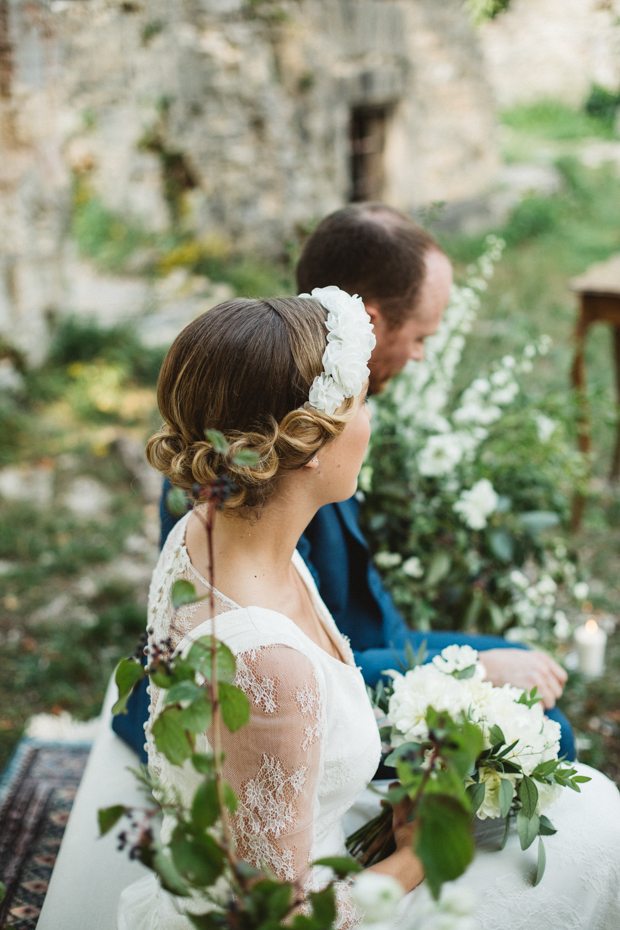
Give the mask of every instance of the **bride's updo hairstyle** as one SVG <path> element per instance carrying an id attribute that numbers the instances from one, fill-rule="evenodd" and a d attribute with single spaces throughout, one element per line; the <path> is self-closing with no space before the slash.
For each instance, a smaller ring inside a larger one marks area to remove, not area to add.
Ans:
<path id="1" fill-rule="evenodd" d="M 300 468 L 311 460 L 326 443 L 341 434 L 356 409 L 354 398 L 347 398 L 333 416 L 305 406 L 313 380 L 323 371 L 322 358 L 327 343 L 326 310 L 316 299 L 290 297 L 269 299 L 233 299 L 202 314 L 181 332 L 166 355 L 158 381 L 158 402 L 165 426 L 147 442 L 148 463 L 190 494 L 195 486 L 205 486 L 225 473 L 236 487 L 224 507 L 254 513 L 268 500 L 282 471 Z M 259 455 L 255 466 L 238 466 L 217 452 L 204 433 L 212 428 L 223 433 L 229 443 L 231 456 L 249 448 Z"/>

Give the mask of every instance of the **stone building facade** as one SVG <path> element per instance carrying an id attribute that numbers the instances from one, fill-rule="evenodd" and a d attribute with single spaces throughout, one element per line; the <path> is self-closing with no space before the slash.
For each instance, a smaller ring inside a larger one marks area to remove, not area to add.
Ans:
<path id="1" fill-rule="evenodd" d="M 409 212 L 439 200 L 454 203 L 478 196 L 491 186 L 497 166 L 494 109 L 477 39 L 458 0 L 216 0 L 0 0 L 0 331 L 35 352 L 47 309 L 71 307 L 73 248 L 68 237 L 72 178 L 76 172 L 108 208 L 158 231 L 178 222 L 200 237 L 220 236 L 238 250 L 275 259 L 282 254 L 284 244 L 316 219 L 352 199 L 381 199 Z"/>
<path id="2" fill-rule="evenodd" d="M 503 107 L 532 102 L 545 98 L 560 100 L 570 105 L 581 106 L 587 98 L 593 83 L 616 92 L 620 89 L 620 0 L 511 0 L 509 8 L 481 28 L 480 37 L 488 73 L 498 104 Z"/>

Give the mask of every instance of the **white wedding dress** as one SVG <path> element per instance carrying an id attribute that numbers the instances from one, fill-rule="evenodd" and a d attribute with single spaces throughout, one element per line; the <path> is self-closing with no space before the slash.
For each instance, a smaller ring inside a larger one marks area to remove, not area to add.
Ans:
<path id="1" fill-rule="evenodd" d="M 338 631 L 298 552 L 292 560 L 311 596 L 319 616 L 344 661 L 338 661 L 314 643 L 287 616 L 259 607 L 241 608 L 216 593 L 216 635 L 229 646 L 237 658 L 236 684 L 246 692 L 251 704 L 251 722 L 233 735 L 225 731 L 225 776 L 240 799 L 231 827 L 239 855 L 254 866 L 264 862 L 283 879 L 305 874 L 304 887 L 312 891 L 327 880 L 329 872 L 321 867 L 307 872 L 308 862 L 325 856 L 345 854 L 343 818 L 356 827 L 360 816 L 374 816 L 378 804 L 366 789 L 380 758 L 380 743 L 375 718 L 348 642 Z M 514 834 L 503 852 L 479 851 L 467 873 L 455 884 L 470 888 L 476 899 L 475 919 L 481 930 L 620 930 L 620 799 L 616 787 L 599 772 L 580 766 L 592 779 L 578 795 L 567 789 L 549 814 L 559 833 L 546 839 L 547 873 L 538 887 L 530 885 L 537 843 L 523 854 Z M 153 575 L 149 596 L 149 630 L 151 641 L 170 639 L 180 652 L 212 629 L 207 600 L 180 609 L 171 625 L 170 589 L 176 579 L 194 582 L 198 594 L 208 592 L 208 585 L 191 564 L 184 542 L 188 514 L 172 529 Z M 207 909 L 202 901 L 175 898 L 162 890 L 153 874 L 126 888 L 119 903 L 118 930 L 190 930 L 191 923 L 182 913 L 188 906 L 197 913 Z M 173 767 L 155 748 L 149 725 L 162 704 L 163 692 L 151 685 L 151 717 L 146 726 L 149 766 L 165 793 L 173 787 L 188 804 L 200 779 L 191 766 Z M 429 901 L 424 883 L 403 899 L 397 924 L 405 930 L 414 930 Z M 360 920 L 345 882 L 338 887 L 339 927 L 348 930 Z M 161 840 L 168 840 L 175 821 L 164 815 Z M 197 744 L 197 751 L 208 751 L 207 734 Z"/>

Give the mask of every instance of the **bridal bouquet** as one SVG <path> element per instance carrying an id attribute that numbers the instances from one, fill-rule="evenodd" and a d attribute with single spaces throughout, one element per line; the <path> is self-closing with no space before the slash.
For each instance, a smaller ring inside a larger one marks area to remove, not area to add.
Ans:
<path id="1" fill-rule="evenodd" d="M 463 780 L 471 814 L 482 820 L 489 818 L 506 818 L 504 844 L 511 821 L 515 817 L 522 849 L 527 849 L 539 835 L 537 882 L 542 878 L 546 861 L 542 837 L 557 832 L 545 813 L 566 786 L 580 792 L 579 783 L 590 781 L 558 758 L 560 725 L 546 718 L 534 688 L 530 695 L 509 685 L 499 688 L 484 680 L 485 670 L 472 647 L 451 645 L 427 665 L 419 665 L 403 674 L 391 672 L 393 682 L 387 689 L 381 685 L 374 696 L 376 705 L 386 714 L 381 731 L 392 751 L 386 760 L 386 765 L 394 765 L 403 787 L 411 780 L 412 771 L 424 767 L 438 715 L 446 713 L 454 720 L 475 726 L 482 732 L 483 748 Z M 347 840 L 348 848 L 367 865 L 378 860 L 390 850 L 391 810 L 386 811 Z"/>

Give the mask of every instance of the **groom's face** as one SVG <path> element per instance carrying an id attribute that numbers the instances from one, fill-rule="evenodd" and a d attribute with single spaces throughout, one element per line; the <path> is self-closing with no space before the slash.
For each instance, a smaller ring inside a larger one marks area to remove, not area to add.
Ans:
<path id="1" fill-rule="evenodd" d="M 401 371 L 409 360 L 423 361 L 425 339 L 436 332 L 449 301 L 452 284 L 452 269 L 449 261 L 443 253 L 433 249 L 425 254 L 426 274 L 415 306 L 402 324 L 394 328 L 389 327 L 379 308 L 367 304 L 366 309 L 372 319 L 377 343 L 370 362 L 370 393 L 375 394 L 385 389 L 389 380 Z"/>

